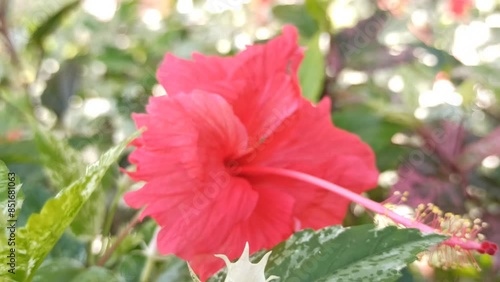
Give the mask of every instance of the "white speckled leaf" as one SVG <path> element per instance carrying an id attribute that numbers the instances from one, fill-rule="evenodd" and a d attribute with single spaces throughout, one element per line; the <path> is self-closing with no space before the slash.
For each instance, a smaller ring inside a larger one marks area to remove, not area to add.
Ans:
<path id="1" fill-rule="evenodd" d="M 8 175 L 10 171 L 5 164 L 5 163 L 0 160 L 0 212 L 0 227 L 3 231 L 6 226 L 9 215 L 8 208 L 9 200 L 8 195 L 9 182 Z M 15 189 L 15 218 L 17 218 L 23 203 L 24 199 L 24 195 L 21 186 L 19 176 L 15 174 L 15 179 L 14 183 L 16 184 Z M 6 234 L 0 233 L 0 237 Z"/>
<path id="2" fill-rule="evenodd" d="M 10 255 L 10 248 L 16 247 L 13 245 L 9 246 L 12 242 L 15 243 L 15 241 L 7 241 L 10 236 L 10 231 L 6 228 L 13 222 L 7 222 L 11 219 L 8 207 L 9 201 L 8 197 L 9 179 L 9 170 L 4 162 L 0 161 L 0 227 L 2 231 L 0 234 L 0 254 L 4 260 L 0 267 L 1 274 L 0 272 L 1 281 L 14 281 L 8 272 L 11 267 L 5 263 L 10 262 L 10 258 L 5 258 Z M 16 193 L 15 206 L 15 218 L 16 220 L 21 208 L 24 199 L 18 174 L 15 177 L 16 188 L 15 189 Z"/>
<path id="3" fill-rule="evenodd" d="M 194 272 L 188 262 L 187 264 L 188 268 L 191 278 L 193 281 L 194 282 L 201 282 L 201 281 Z"/>
<path id="4" fill-rule="evenodd" d="M 40 212 L 41 213 L 31 215 L 26 224 L 26 226 L 17 230 L 16 247 L 17 264 L 16 267 L 16 275 L 7 274 L 8 267 L 5 263 L 0 265 L 0 276 L 4 275 L 8 275 L 18 281 L 29 281 L 36 270 L 70 224 L 83 206 L 98 186 L 105 173 L 108 169 L 118 158 L 128 143 L 139 135 L 138 132 L 103 154 L 97 162 L 92 165 L 88 166 L 86 172 L 83 176 L 61 191 L 53 198 L 47 201 Z M 4 251 L 0 256 L 5 257 Z"/>
<path id="5" fill-rule="evenodd" d="M 446 239 L 446 237 L 438 235 L 423 235 L 416 229 L 399 229 L 393 226 L 378 230 L 372 225 L 364 225 L 347 228 L 339 226 L 328 227 L 317 231 L 309 230 L 304 230 L 295 234 L 291 238 L 275 247 L 266 268 L 266 275 L 275 275 L 280 277 L 279 282 L 306 282 L 315 281 L 320 282 L 333 281 L 338 282 L 363 281 L 378 282 L 395 281 L 400 275 L 400 270 L 415 260 L 417 254 Z M 221 281 L 225 274 L 221 272 L 212 278 L 210 282 Z M 260 252 L 256 257 L 263 256 Z"/>

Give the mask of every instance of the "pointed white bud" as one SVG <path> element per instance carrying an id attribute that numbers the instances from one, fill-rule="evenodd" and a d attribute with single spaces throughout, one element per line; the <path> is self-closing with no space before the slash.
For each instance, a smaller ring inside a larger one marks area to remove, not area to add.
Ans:
<path id="1" fill-rule="evenodd" d="M 249 253 L 249 246 L 247 242 L 240 258 L 236 262 L 232 263 L 230 261 L 225 255 L 214 255 L 222 259 L 223 259 L 226 264 L 228 270 L 226 278 L 223 282 L 266 282 L 274 280 L 278 278 L 277 276 L 271 276 L 266 279 L 265 276 L 264 271 L 271 252 L 266 253 L 263 257 L 258 263 L 254 264 L 250 262 Z"/>

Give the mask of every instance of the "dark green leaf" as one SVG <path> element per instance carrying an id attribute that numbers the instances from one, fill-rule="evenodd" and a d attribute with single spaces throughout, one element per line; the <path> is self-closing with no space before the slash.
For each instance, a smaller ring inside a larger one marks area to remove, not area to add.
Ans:
<path id="1" fill-rule="evenodd" d="M 69 232 L 65 232 L 47 256 L 46 260 L 56 260 L 60 258 L 72 259 L 78 261 L 82 263 L 86 263 L 87 259 L 88 243 L 84 242 Z"/>
<path id="2" fill-rule="evenodd" d="M 117 267 L 117 272 L 128 282 L 133 282 L 140 281 L 140 277 L 144 266 L 145 260 L 144 255 L 138 254 L 128 254 L 126 255 L 122 255 L 121 259 Z M 175 280 L 170 280 L 173 281 Z"/>
<path id="3" fill-rule="evenodd" d="M 66 258 L 62 258 L 54 260 L 46 261 L 38 270 L 33 278 L 33 282 L 44 282 L 48 281 L 53 282 L 65 282 L 70 281 L 80 273 L 84 271 L 84 267 L 82 263 L 78 261 Z"/>
<path id="4" fill-rule="evenodd" d="M 16 172 L 16 174 L 23 177 L 23 184 L 22 189 L 24 193 L 25 197 L 22 208 L 20 212 L 18 222 L 19 226 L 24 226 L 32 213 L 39 212 L 48 199 L 54 195 L 50 193 L 47 187 L 48 183 L 43 167 L 35 164 L 9 164 L 10 169 Z"/>
<path id="5" fill-rule="evenodd" d="M 94 282 L 98 281 L 115 282 L 119 282 L 124 280 L 122 279 L 121 279 L 111 271 L 104 268 L 96 267 L 91 267 L 86 271 L 81 273 L 71 280 L 71 282 Z"/>

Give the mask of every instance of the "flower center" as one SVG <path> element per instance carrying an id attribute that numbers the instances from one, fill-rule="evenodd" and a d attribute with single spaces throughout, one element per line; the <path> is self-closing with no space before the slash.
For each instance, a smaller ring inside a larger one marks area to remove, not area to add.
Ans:
<path id="1" fill-rule="evenodd" d="M 234 175 L 238 174 L 239 167 L 241 166 L 240 162 L 234 159 L 228 159 L 224 161 L 224 165 L 226 169 L 230 174 Z"/>

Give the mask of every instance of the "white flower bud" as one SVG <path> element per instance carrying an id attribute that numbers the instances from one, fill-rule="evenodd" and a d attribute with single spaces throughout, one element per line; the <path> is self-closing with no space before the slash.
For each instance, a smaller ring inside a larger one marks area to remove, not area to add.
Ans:
<path id="1" fill-rule="evenodd" d="M 265 276 L 264 271 L 271 252 L 266 253 L 262 259 L 258 263 L 254 264 L 250 262 L 249 255 L 249 246 L 247 242 L 241 256 L 237 261 L 233 263 L 229 260 L 227 256 L 223 255 L 214 255 L 222 259 L 223 259 L 226 264 L 228 270 L 225 282 L 266 282 L 277 279 L 279 278 L 276 276 L 271 276 L 266 279 Z"/>

